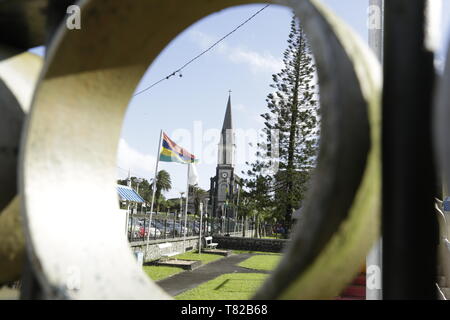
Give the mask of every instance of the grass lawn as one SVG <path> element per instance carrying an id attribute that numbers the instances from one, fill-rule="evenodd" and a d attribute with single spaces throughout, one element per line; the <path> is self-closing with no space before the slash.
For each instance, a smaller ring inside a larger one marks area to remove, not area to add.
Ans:
<path id="1" fill-rule="evenodd" d="M 177 267 L 167 266 L 148 265 L 143 267 L 143 269 L 150 278 L 155 281 L 158 281 L 168 277 L 184 271 L 182 268 Z M 196 260 L 202 261 L 203 265 L 216 260 L 224 257 L 219 255 L 213 254 L 200 254 L 192 252 L 188 252 L 175 256 L 174 258 L 186 260 Z"/>
<path id="2" fill-rule="evenodd" d="M 217 260 L 223 258 L 224 256 L 219 255 L 215 254 L 203 253 L 199 254 L 195 252 L 186 252 L 186 253 L 175 256 L 177 259 L 202 261 L 203 265 Z"/>
<path id="3" fill-rule="evenodd" d="M 238 265 L 245 268 L 246 268 L 258 270 L 262 270 L 269 271 L 274 269 L 279 262 L 281 258 L 281 255 L 255 255 L 245 260 Z"/>
<path id="4" fill-rule="evenodd" d="M 235 254 L 247 253 L 256 254 L 273 255 L 281 255 L 281 253 L 267 252 L 257 251 L 241 250 L 233 250 L 231 251 Z"/>
<path id="5" fill-rule="evenodd" d="M 264 274 L 248 273 L 234 273 L 230 274 L 224 274 L 195 288 L 185 292 L 175 297 L 178 300 L 244 300 L 249 299 L 262 284 L 268 275 Z"/>
<path id="6" fill-rule="evenodd" d="M 149 265 L 143 267 L 144 272 L 153 280 L 156 281 L 161 280 L 168 277 L 181 272 L 184 271 L 182 268 L 169 266 L 163 266 Z"/>

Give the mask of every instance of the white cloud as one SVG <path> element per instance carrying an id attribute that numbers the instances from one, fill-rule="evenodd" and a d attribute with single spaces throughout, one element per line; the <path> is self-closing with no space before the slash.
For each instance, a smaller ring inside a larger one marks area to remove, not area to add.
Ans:
<path id="1" fill-rule="evenodd" d="M 125 139 L 121 138 L 119 144 L 117 160 L 117 165 L 122 169 L 118 171 L 121 178 L 126 177 L 128 168 L 130 170 L 132 176 L 137 176 L 148 179 L 152 177 L 154 173 L 154 169 L 156 162 L 155 156 L 145 154 L 140 152 L 133 148 L 127 143 Z"/>
<path id="2" fill-rule="evenodd" d="M 233 104 L 233 109 L 244 113 L 247 112 L 247 108 L 248 109 L 245 105 L 241 104 L 235 104 L 234 106 Z"/>
<path id="3" fill-rule="evenodd" d="M 277 58 L 267 51 L 262 53 L 242 47 L 232 47 L 221 41 L 212 51 L 223 56 L 233 63 L 240 64 L 244 64 L 248 66 L 252 72 L 256 73 L 262 71 L 268 71 L 272 73 L 279 72 L 283 66 L 282 58 Z M 218 40 L 207 34 L 202 32 L 193 30 L 190 34 L 191 39 L 204 50 L 209 47 Z"/>
<path id="4" fill-rule="evenodd" d="M 229 50 L 227 57 L 233 62 L 238 63 L 242 63 L 246 64 L 250 67 L 253 72 L 264 71 L 269 71 L 273 73 L 279 72 L 283 68 L 283 63 L 280 59 L 276 58 L 268 52 L 261 54 L 255 51 L 248 50 L 240 48 L 233 48 Z"/>
<path id="5" fill-rule="evenodd" d="M 255 113 L 253 109 L 248 106 L 243 104 L 236 104 L 234 105 L 233 106 L 233 110 L 237 110 L 236 111 L 241 113 L 246 116 L 246 117 L 252 121 L 256 122 L 258 126 L 261 125 L 263 125 L 265 121 L 260 115 L 262 114 L 260 113 Z"/>
<path id="6" fill-rule="evenodd" d="M 190 38 L 198 45 L 199 45 L 202 50 L 204 50 L 210 47 L 213 43 L 217 41 L 219 39 L 213 39 L 213 37 L 205 33 L 195 30 L 191 30 L 189 33 Z M 224 44 L 225 43 L 221 42 L 214 48 L 219 51 L 223 51 L 224 49 Z"/>

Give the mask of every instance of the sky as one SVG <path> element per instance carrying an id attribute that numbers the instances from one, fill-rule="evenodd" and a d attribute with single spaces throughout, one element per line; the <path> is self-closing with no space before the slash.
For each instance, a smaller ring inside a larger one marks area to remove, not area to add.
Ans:
<path id="1" fill-rule="evenodd" d="M 245 162 L 254 159 L 255 149 L 249 146 L 249 142 L 254 142 L 263 124 L 260 114 L 266 111 L 266 96 L 271 92 L 272 74 L 279 72 L 282 66 L 282 56 L 290 29 L 291 12 L 288 8 L 271 5 L 217 46 L 183 70 L 182 77 L 175 76 L 132 98 L 127 111 L 118 148 L 117 167 L 118 178 L 125 178 L 130 170 L 132 176 L 150 179 L 154 174 L 160 130 L 164 131 L 177 143 L 198 157 L 201 161 L 197 166 L 200 187 L 208 191 L 210 178 L 214 176 L 217 162 L 217 147 L 230 89 L 234 125 L 237 139 L 236 174 L 246 169 Z M 174 71 L 240 24 L 265 5 L 260 4 L 235 7 L 213 14 L 199 21 L 180 34 L 171 42 L 151 65 L 135 90 L 138 92 Z M 367 43 L 367 12 L 368 0 L 322 0 L 340 17 Z M 159 170 L 164 169 L 171 174 L 173 189 L 164 195 L 168 198 L 179 197 L 179 192 L 186 190 L 187 171 L 186 165 L 160 162 Z M 441 46 L 437 61 L 442 63 L 450 26 L 450 1 L 444 0 L 442 34 Z M 40 53 L 42 49 L 33 50 Z"/>

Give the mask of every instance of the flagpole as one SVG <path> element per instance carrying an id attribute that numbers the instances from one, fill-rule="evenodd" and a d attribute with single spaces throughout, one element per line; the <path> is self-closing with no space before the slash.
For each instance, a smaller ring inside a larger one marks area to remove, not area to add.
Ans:
<path id="1" fill-rule="evenodd" d="M 187 213 L 188 209 L 189 193 L 189 185 L 190 169 L 190 165 L 188 162 L 187 167 L 188 165 L 187 176 L 187 186 L 186 195 L 185 214 L 184 228 L 183 243 L 183 254 L 185 251 L 185 242 L 187 229 L 186 224 L 187 226 Z"/>
<path id="2" fill-rule="evenodd" d="M 154 204 L 156 189 L 156 182 L 158 171 L 161 147 L 162 135 L 163 130 L 160 130 L 160 134 L 158 148 L 157 153 L 156 166 L 154 176 L 153 184 L 152 197 L 150 214 L 149 227 L 147 237 L 146 252 L 145 250 L 144 262 L 148 254 L 150 235 L 151 225 L 153 209 L 154 208 Z M 145 232 L 145 224 L 144 226 L 144 234 Z M 156 232 L 156 227 L 155 229 L 155 234 Z"/>

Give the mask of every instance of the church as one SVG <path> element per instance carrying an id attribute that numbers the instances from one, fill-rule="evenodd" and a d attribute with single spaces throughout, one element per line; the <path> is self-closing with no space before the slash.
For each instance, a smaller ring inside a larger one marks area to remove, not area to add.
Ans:
<path id="1" fill-rule="evenodd" d="M 216 217 L 235 218 L 237 214 L 235 206 L 239 200 L 239 184 L 241 180 L 239 176 L 235 173 L 235 156 L 236 150 L 235 135 L 232 118 L 231 95 L 229 95 L 227 104 L 218 147 L 218 156 L 215 176 L 210 178 L 210 189 L 206 194 L 201 196 L 201 201 L 209 198 L 206 214 L 211 217 Z M 191 213 L 195 212 L 194 195 L 194 186 L 189 186 L 189 199 L 188 212 Z"/>
<path id="2" fill-rule="evenodd" d="M 237 213 L 235 206 L 239 198 L 239 184 L 241 180 L 235 172 L 235 159 L 236 153 L 235 134 L 233 126 L 231 99 L 231 93 L 228 98 L 218 149 L 218 157 L 216 171 L 216 175 L 210 179 L 209 201 L 208 212 L 211 212 L 211 217 L 220 217 L 235 218 Z"/>

